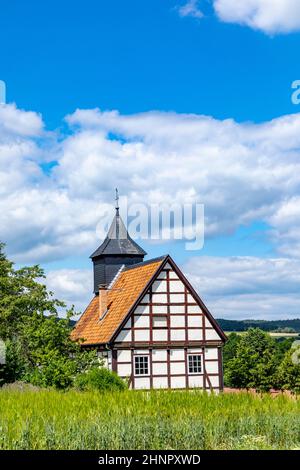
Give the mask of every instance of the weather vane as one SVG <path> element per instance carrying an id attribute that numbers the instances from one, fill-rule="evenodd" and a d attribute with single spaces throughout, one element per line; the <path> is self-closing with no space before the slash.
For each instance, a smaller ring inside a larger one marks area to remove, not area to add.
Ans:
<path id="1" fill-rule="evenodd" d="M 116 195 L 115 199 L 116 203 L 115 209 L 116 208 L 117 213 L 119 213 L 119 195 L 117 187 L 115 190 Z"/>

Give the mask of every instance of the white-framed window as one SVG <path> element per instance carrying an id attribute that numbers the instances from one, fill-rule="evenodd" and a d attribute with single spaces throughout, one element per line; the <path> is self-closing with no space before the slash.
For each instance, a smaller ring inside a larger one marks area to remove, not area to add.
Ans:
<path id="1" fill-rule="evenodd" d="M 134 357 L 134 363 L 135 371 L 135 375 L 149 375 L 149 357 L 148 355 L 142 356 L 144 355 L 139 355 Z"/>
<path id="2" fill-rule="evenodd" d="M 202 358 L 200 354 L 189 354 L 188 357 L 188 368 L 189 374 L 197 374 L 201 373 L 202 369 Z"/>
<path id="3" fill-rule="evenodd" d="M 153 316 L 153 328 L 167 328 L 167 318 L 166 316 L 162 316 L 156 315 L 158 316 Z"/>

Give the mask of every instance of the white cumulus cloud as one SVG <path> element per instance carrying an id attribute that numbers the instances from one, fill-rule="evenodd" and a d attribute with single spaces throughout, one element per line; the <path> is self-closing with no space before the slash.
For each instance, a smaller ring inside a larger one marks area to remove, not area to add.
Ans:
<path id="1" fill-rule="evenodd" d="M 218 18 L 222 21 L 230 23 L 237 23 L 242 25 L 246 25 L 250 27 L 272 35 L 278 33 L 288 33 L 300 30 L 300 0 L 213 0 L 213 5 Z"/>

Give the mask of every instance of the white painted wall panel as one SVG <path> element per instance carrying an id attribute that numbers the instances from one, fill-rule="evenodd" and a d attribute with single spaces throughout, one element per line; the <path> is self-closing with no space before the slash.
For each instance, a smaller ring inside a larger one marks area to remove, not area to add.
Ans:
<path id="1" fill-rule="evenodd" d="M 171 374 L 185 374 L 186 369 L 185 366 L 185 362 L 172 362 L 174 363 L 170 363 L 170 368 Z"/>
<path id="2" fill-rule="evenodd" d="M 135 376 L 134 382 L 135 386 L 135 389 L 150 389 L 150 378 L 146 377 L 141 377 Z"/>
<path id="3" fill-rule="evenodd" d="M 203 388 L 203 376 L 196 376 L 190 375 L 188 379 L 190 389 L 191 388 Z"/>
<path id="4" fill-rule="evenodd" d="M 182 377 L 171 377 L 171 388 L 186 388 L 186 381 L 184 376 Z"/>
<path id="5" fill-rule="evenodd" d="M 188 293 L 187 298 L 188 303 L 196 303 L 196 302 L 192 295 L 190 293 L 189 295 Z"/>
<path id="6" fill-rule="evenodd" d="M 155 314 L 167 314 L 168 312 L 168 307 L 163 305 L 153 305 L 152 308 L 152 313 Z"/>
<path id="7" fill-rule="evenodd" d="M 155 293 L 163 292 L 167 292 L 167 282 L 164 280 L 157 280 L 153 282 L 152 287 L 152 292 L 157 292 Z"/>
<path id="8" fill-rule="evenodd" d="M 145 328 L 149 328 L 150 326 L 150 320 L 149 316 L 147 316 L 142 314 L 140 315 L 134 315 L 134 326 L 139 328 L 141 327 Z"/>
<path id="9" fill-rule="evenodd" d="M 172 270 L 169 272 L 169 278 L 172 279 L 179 279 L 176 273 Z"/>
<path id="10" fill-rule="evenodd" d="M 219 377 L 217 376 L 209 376 L 211 384 L 212 384 L 212 387 L 219 387 Z"/>
<path id="11" fill-rule="evenodd" d="M 170 308 L 170 314 L 180 314 L 185 313 L 185 306 L 183 305 L 171 305 Z"/>
<path id="12" fill-rule="evenodd" d="M 136 349 L 135 351 L 134 349 L 134 354 L 141 355 L 145 355 L 149 354 L 149 349 Z"/>
<path id="13" fill-rule="evenodd" d="M 168 337 L 168 333 L 167 329 L 157 329 L 153 330 L 153 341 L 167 341 Z"/>
<path id="14" fill-rule="evenodd" d="M 140 305 L 135 309 L 134 313 L 138 315 L 141 314 L 149 314 L 149 306 L 147 305 L 143 306 L 145 305 Z"/>
<path id="15" fill-rule="evenodd" d="M 203 331 L 202 329 L 198 329 L 194 330 L 190 329 L 188 331 L 188 339 L 191 341 L 201 341 L 203 339 L 203 335 L 202 331 Z"/>
<path id="16" fill-rule="evenodd" d="M 166 377 L 153 377 L 153 387 L 156 388 L 168 388 L 168 378 Z"/>
<path id="17" fill-rule="evenodd" d="M 208 327 L 213 327 L 213 326 L 207 317 L 205 315 L 205 326 Z"/>
<path id="18" fill-rule="evenodd" d="M 173 330 L 171 328 L 171 341 L 181 341 L 185 340 L 185 331 L 184 329 L 180 330 Z"/>
<path id="19" fill-rule="evenodd" d="M 132 340 L 132 338 L 131 331 L 122 330 L 117 337 L 116 341 L 119 342 L 128 342 Z"/>
<path id="20" fill-rule="evenodd" d="M 150 331 L 145 329 L 141 330 L 135 330 L 134 335 L 134 340 L 137 341 L 149 341 L 150 339 Z"/>
<path id="21" fill-rule="evenodd" d="M 174 280 L 170 282 L 170 292 L 183 292 L 185 291 L 185 287 L 183 283 L 179 280 Z"/>
<path id="22" fill-rule="evenodd" d="M 172 294 L 171 292 L 170 297 L 170 302 L 173 303 L 183 303 L 185 302 L 185 298 L 184 294 Z"/>
<path id="23" fill-rule="evenodd" d="M 161 272 L 157 278 L 157 280 L 162 280 L 166 279 L 167 275 L 167 273 L 163 271 L 164 272 Z"/>
<path id="24" fill-rule="evenodd" d="M 166 270 L 172 270 L 172 268 L 169 263 L 167 263 L 164 268 Z"/>
<path id="25" fill-rule="evenodd" d="M 198 315 L 200 316 L 188 316 L 188 327 L 197 327 L 202 328 L 202 316 Z"/>
<path id="26" fill-rule="evenodd" d="M 206 329 L 205 331 L 205 335 L 207 340 L 219 340 L 220 338 L 217 332 L 213 329 Z"/>
<path id="27" fill-rule="evenodd" d="M 170 360 L 184 360 L 185 358 L 185 354 L 183 349 L 172 349 L 170 352 Z"/>
<path id="28" fill-rule="evenodd" d="M 205 355 L 206 359 L 218 359 L 218 349 L 216 348 L 205 348 Z"/>
<path id="29" fill-rule="evenodd" d="M 121 362 L 130 362 L 131 360 L 131 350 L 119 350 L 117 354 L 117 360 Z"/>
<path id="30" fill-rule="evenodd" d="M 202 313 L 202 312 L 201 308 L 197 305 L 189 305 L 188 308 L 188 313 Z"/>
<path id="31" fill-rule="evenodd" d="M 167 350 L 163 350 L 157 349 L 152 351 L 152 357 L 154 361 L 167 361 Z"/>
<path id="32" fill-rule="evenodd" d="M 126 377 L 131 375 L 131 364 L 118 364 L 117 367 L 117 372 L 119 376 Z"/>
<path id="33" fill-rule="evenodd" d="M 185 327 L 185 316 L 176 315 L 172 316 L 171 314 L 170 319 L 170 323 L 171 327 Z"/>
<path id="34" fill-rule="evenodd" d="M 167 375 L 167 363 L 163 363 L 157 364 L 159 363 L 153 363 L 152 365 L 153 375 Z"/>
<path id="35" fill-rule="evenodd" d="M 153 303 L 167 303 L 167 295 L 165 294 L 161 294 L 155 293 L 152 295 L 152 299 Z"/>
<path id="36" fill-rule="evenodd" d="M 207 361 L 205 362 L 206 366 L 206 371 L 208 374 L 213 373 L 218 373 L 218 363 L 217 361 L 211 362 L 212 361 Z"/>

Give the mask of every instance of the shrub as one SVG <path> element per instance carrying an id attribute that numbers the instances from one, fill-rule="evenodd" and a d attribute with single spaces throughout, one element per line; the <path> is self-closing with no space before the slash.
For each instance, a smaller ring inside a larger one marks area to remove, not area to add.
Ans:
<path id="1" fill-rule="evenodd" d="M 98 390 L 102 391 L 107 390 L 115 391 L 120 390 L 126 390 L 127 386 L 126 382 L 119 377 L 116 373 L 112 372 L 107 369 L 103 367 L 94 367 L 86 372 L 77 375 L 75 379 L 75 387 L 81 390 Z"/>

